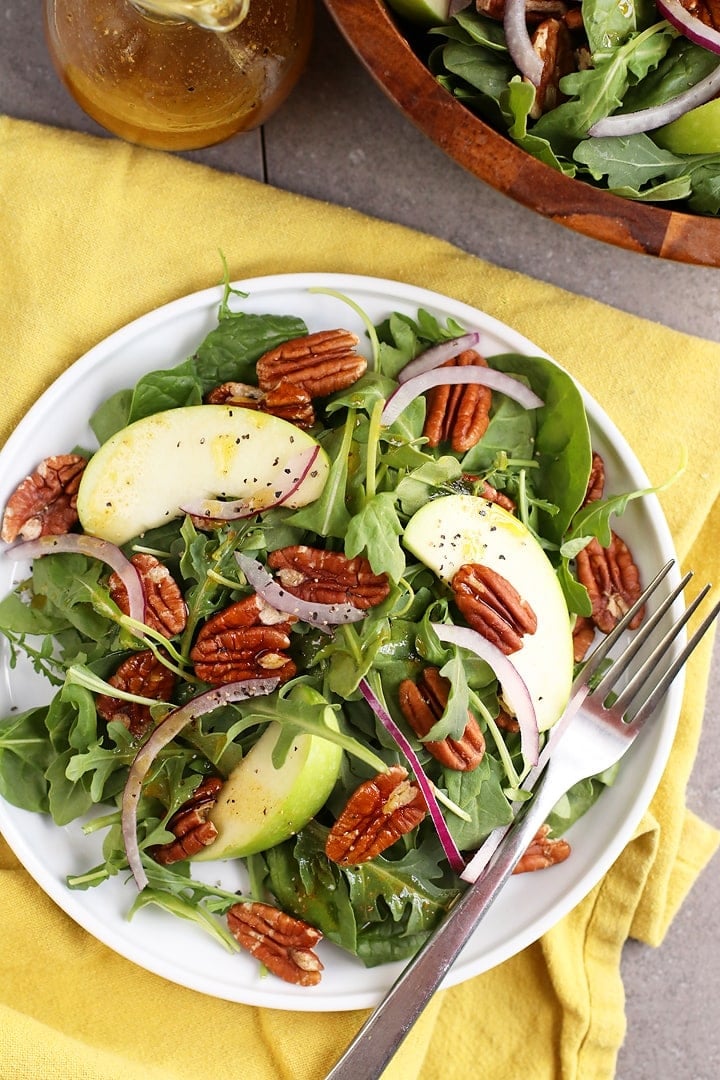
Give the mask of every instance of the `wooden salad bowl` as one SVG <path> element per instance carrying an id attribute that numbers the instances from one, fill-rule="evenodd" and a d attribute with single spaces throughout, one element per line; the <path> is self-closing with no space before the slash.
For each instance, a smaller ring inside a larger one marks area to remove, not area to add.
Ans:
<path id="1" fill-rule="evenodd" d="M 720 266 L 720 219 L 676 211 L 619 197 L 563 175 L 530 155 L 474 115 L 436 81 L 402 34 L 383 0 L 325 0 L 326 7 L 355 53 L 386 94 L 419 129 L 469 172 L 516 201 L 556 222 L 584 235 L 636 252 L 692 264 Z"/>

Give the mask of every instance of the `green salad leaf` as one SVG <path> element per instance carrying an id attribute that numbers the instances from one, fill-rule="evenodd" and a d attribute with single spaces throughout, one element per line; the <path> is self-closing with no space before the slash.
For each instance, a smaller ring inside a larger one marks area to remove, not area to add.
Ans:
<path id="1" fill-rule="evenodd" d="M 678 204 L 701 214 L 716 215 L 720 210 L 720 154 L 671 154 L 656 144 L 653 131 L 625 137 L 589 137 L 591 125 L 611 114 L 631 112 L 663 105 L 708 76 L 717 66 L 717 55 L 682 36 L 660 14 L 653 0 L 619 3 L 615 0 L 582 0 L 583 29 L 571 37 L 578 68 L 560 79 L 558 103 L 537 115 L 534 88 L 519 75 L 507 51 L 502 25 L 469 6 L 429 32 L 430 47 L 422 55 L 436 79 L 468 108 L 518 144 L 522 149 L 555 170 L 637 201 Z"/>

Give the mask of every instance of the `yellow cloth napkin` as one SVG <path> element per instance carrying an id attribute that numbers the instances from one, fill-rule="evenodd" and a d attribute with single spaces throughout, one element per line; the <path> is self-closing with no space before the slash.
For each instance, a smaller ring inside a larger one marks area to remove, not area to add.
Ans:
<path id="1" fill-rule="evenodd" d="M 691 458 L 683 479 L 662 498 L 680 556 L 705 579 L 719 578 L 720 554 L 712 540 L 720 525 L 715 451 L 720 410 L 719 348 L 487 264 L 435 238 L 164 155 L 0 117 L 0 337 L 4 359 L 0 428 L 2 441 L 45 387 L 87 349 L 119 326 L 169 300 L 219 282 L 219 251 L 225 252 L 232 277 L 303 271 L 354 272 L 416 283 L 468 302 L 511 324 L 568 367 L 598 399 L 632 442 L 653 482 L 661 482 L 676 470 L 684 442 Z M 693 660 L 682 720 L 669 767 L 636 836 L 592 894 L 540 941 L 497 969 L 438 994 L 388 1070 L 387 1079 L 456 1080 L 480 1073 L 495 1080 L 611 1077 L 624 1032 L 624 996 L 618 968 L 621 948 L 628 935 L 658 945 L 684 896 L 718 844 L 717 833 L 685 810 L 685 790 L 699 736 L 710 649 L 709 642 Z M 0 839 L 0 1074 L 4 1080 L 53 1077 L 76 1080 L 238 1080 L 315 1080 L 324 1076 L 364 1017 L 361 1013 L 289 1013 L 225 1003 L 165 982 L 113 953 L 72 922 L 35 885 Z"/>

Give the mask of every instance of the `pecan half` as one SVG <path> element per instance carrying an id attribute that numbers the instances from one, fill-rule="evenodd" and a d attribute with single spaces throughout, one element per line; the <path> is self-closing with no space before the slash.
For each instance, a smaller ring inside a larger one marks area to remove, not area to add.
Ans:
<path id="1" fill-rule="evenodd" d="M 576 62 L 570 32 L 565 22 L 555 18 L 548 18 L 539 24 L 532 36 L 533 48 L 540 58 L 543 66 L 540 82 L 536 88 L 535 99 L 529 115 L 536 120 L 544 113 L 549 111 L 566 100 L 558 87 L 563 77 L 576 70 Z"/>
<path id="2" fill-rule="evenodd" d="M 572 630 L 573 648 L 573 655 L 575 663 L 581 662 L 585 657 L 589 648 L 592 644 L 596 633 L 596 628 L 591 618 L 583 616 L 577 616 Z"/>
<path id="3" fill-rule="evenodd" d="M 266 605 L 257 595 L 253 594 L 233 604 L 212 616 L 200 630 L 190 654 L 197 676 L 205 682 L 216 685 L 237 681 L 273 676 L 284 682 L 293 677 L 298 669 L 285 652 L 290 644 L 290 622 L 286 619 L 277 621 L 277 613 Z"/>
<path id="4" fill-rule="evenodd" d="M 43 460 L 35 471 L 21 482 L 9 498 L 3 515 L 0 539 L 9 543 L 17 539 L 30 540 L 46 535 L 59 535 L 69 532 L 78 520 L 76 508 L 77 495 L 82 475 L 87 463 L 85 458 L 74 454 L 52 456 Z"/>
<path id="5" fill-rule="evenodd" d="M 230 404 L 274 415 L 304 429 L 312 427 L 315 421 L 315 414 L 310 396 L 304 388 L 282 380 L 275 388 L 266 392 L 258 387 L 238 382 L 226 382 L 210 391 L 204 400 L 209 404 Z"/>
<path id="6" fill-rule="evenodd" d="M 720 4 L 715 0 L 680 0 L 680 2 L 687 11 L 704 24 L 714 29 L 720 29 Z"/>
<path id="7" fill-rule="evenodd" d="M 339 552 L 331 552 L 303 545 L 297 545 L 275 550 L 269 554 L 267 562 L 284 588 L 295 596 L 308 602 L 335 604 L 348 603 L 363 611 L 380 603 L 389 595 L 390 589 L 386 574 L 374 574 L 369 562 L 363 555 L 350 558 Z"/>
<path id="8" fill-rule="evenodd" d="M 527 25 L 532 25 L 551 17 L 563 17 L 567 12 L 572 1 L 558 0 L 526 0 L 525 7 L 525 13 Z M 503 22 L 505 11 L 505 0 L 475 0 L 475 6 L 477 11 L 497 21 Z"/>
<path id="9" fill-rule="evenodd" d="M 603 633 L 609 633 L 639 597 L 642 591 L 638 568 L 628 547 L 621 538 L 612 531 L 610 544 L 606 549 L 594 537 L 576 557 L 576 569 L 578 580 L 586 587 L 592 606 L 592 621 Z M 630 629 L 636 629 L 644 617 L 644 607 L 634 617 L 630 624 Z"/>
<path id="10" fill-rule="evenodd" d="M 520 724 L 516 717 L 508 713 L 505 709 L 501 707 L 495 719 L 496 725 L 502 730 L 513 733 L 520 732 Z"/>
<path id="11" fill-rule="evenodd" d="M 327 857 L 340 865 L 353 865 L 369 861 L 396 842 L 399 837 L 417 827 L 426 815 L 427 809 L 423 795 L 415 782 L 409 780 L 407 771 L 402 766 L 395 766 L 363 783 L 356 789 L 328 834 L 325 850 Z"/>
<path id="12" fill-rule="evenodd" d="M 479 495 L 485 499 L 498 505 L 510 513 L 515 513 L 516 507 L 514 500 L 504 493 L 499 491 L 486 480 L 483 480 L 483 485 Z"/>
<path id="13" fill-rule="evenodd" d="M 173 673 L 158 660 L 149 649 L 131 654 L 121 663 L 115 672 L 107 681 L 118 690 L 161 701 L 170 701 L 174 691 L 176 679 Z M 138 739 L 155 724 L 150 711 L 150 706 L 113 697 L 109 695 L 97 695 L 95 704 L 98 713 L 106 722 L 117 721 L 123 724 Z"/>
<path id="14" fill-rule="evenodd" d="M 532 608 L 519 594 L 512 584 L 495 570 L 482 564 L 470 563 L 462 565 L 454 576 L 451 584 L 456 604 L 468 624 L 508 655 L 522 648 L 524 634 L 534 634 L 537 628 L 537 618 Z"/>
<path id="15" fill-rule="evenodd" d="M 286 342 L 265 354 L 258 360 L 256 368 L 260 388 L 267 392 L 274 390 L 281 383 L 291 383 L 304 389 L 311 398 L 321 398 L 352 385 L 363 375 L 367 368 L 367 360 L 356 351 L 359 339 L 355 334 L 343 329 L 334 329 L 314 333 Z"/>
<path id="16" fill-rule="evenodd" d="M 541 870 L 565 861 L 571 853 L 571 848 L 568 842 L 562 838 L 553 838 L 549 837 L 550 825 L 544 824 L 538 831 L 513 871 L 516 874 Z"/>
<path id="17" fill-rule="evenodd" d="M 485 479 L 480 480 L 479 476 L 468 473 L 463 473 L 463 481 L 474 486 L 479 484 L 479 489 L 475 492 L 481 497 L 500 506 L 509 512 L 514 514 L 516 510 L 516 506 L 514 500 L 504 493 L 499 491 Z"/>
<path id="18" fill-rule="evenodd" d="M 258 411 L 264 400 L 265 394 L 259 387 L 236 381 L 227 381 L 211 389 L 204 397 L 204 403 L 209 404 L 218 404 L 233 405 Z"/>
<path id="19" fill-rule="evenodd" d="M 287 380 L 282 380 L 278 385 L 266 393 L 262 411 L 283 419 L 303 429 L 311 428 L 315 422 L 315 414 L 310 395 L 306 389 Z"/>
<path id="20" fill-rule="evenodd" d="M 442 442 L 449 442 L 454 451 L 462 453 L 478 443 L 487 429 L 492 398 L 492 392 L 488 387 L 475 384 L 461 385 L 439 385 L 430 390 L 427 395 L 427 409 L 423 432 L 429 446 L 435 448 Z M 474 350 L 466 350 L 441 366 L 446 367 L 475 365 L 487 367 L 486 361 Z"/>
<path id="21" fill-rule="evenodd" d="M 593 450 L 592 456 L 591 467 L 585 496 L 582 505 L 585 506 L 591 503 L 602 499 L 604 493 L 605 481 L 605 469 L 604 462 L 600 454 Z"/>
<path id="22" fill-rule="evenodd" d="M 167 824 L 167 829 L 175 835 L 176 839 L 167 843 L 150 847 L 148 851 L 153 859 L 163 865 L 170 865 L 188 858 L 212 843 L 218 835 L 216 826 L 207 820 L 207 815 L 216 803 L 217 797 L 223 785 L 222 779 L 218 777 L 209 777 L 201 781 L 190 798 L 172 815 Z"/>
<path id="23" fill-rule="evenodd" d="M 167 567 L 154 556 L 147 553 L 135 553 L 130 560 L 139 573 L 146 602 L 145 618 L 146 624 L 169 639 L 184 631 L 187 620 L 187 608 L 181 591 Z M 109 579 L 109 590 L 111 598 L 126 615 L 129 611 L 129 606 L 126 588 L 119 576 L 114 572 Z"/>
<path id="24" fill-rule="evenodd" d="M 323 935 L 304 921 L 289 915 L 270 905 L 258 902 L 243 902 L 233 905 L 227 912 L 228 927 L 237 941 L 271 972 L 287 982 L 302 986 L 314 986 L 320 982 L 323 965 L 313 950 Z"/>
<path id="25" fill-rule="evenodd" d="M 400 708 L 408 724 L 419 738 L 423 739 L 442 715 L 447 705 L 451 686 L 450 681 L 442 676 L 436 667 L 425 667 L 417 684 L 410 679 L 402 680 L 398 691 Z M 444 766 L 459 771 L 471 771 L 478 766 L 485 752 L 485 740 L 475 717 L 468 711 L 468 722 L 460 739 L 449 737 L 422 743 L 428 752 Z"/>

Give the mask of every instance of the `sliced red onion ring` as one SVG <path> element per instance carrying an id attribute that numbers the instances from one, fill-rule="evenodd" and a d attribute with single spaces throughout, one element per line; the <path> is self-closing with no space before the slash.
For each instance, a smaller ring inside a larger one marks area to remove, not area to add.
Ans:
<path id="1" fill-rule="evenodd" d="M 425 350 L 402 368 L 397 377 L 399 383 L 404 383 L 416 376 L 440 366 L 461 353 L 476 346 L 480 339 L 480 332 L 474 331 L 447 341 L 441 342 Z"/>
<path id="2" fill-rule="evenodd" d="M 440 385 L 474 384 L 485 385 L 504 394 L 529 409 L 542 407 L 544 403 L 533 391 L 520 381 L 502 372 L 490 368 L 474 366 L 442 368 L 432 370 L 416 376 L 401 384 L 387 399 L 381 417 L 381 424 L 386 427 L 391 425 L 415 398 L 427 390 Z"/>
<path id="3" fill-rule="evenodd" d="M 478 656 L 489 664 L 502 687 L 503 695 L 513 710 L 520 726 L 521 748 L 524 760 L 529 765 L 536 765 L 539 757 L 539 734 L 535 710 L 528 688 L 509 658 L 479 633 L 469 628 L 455 626 L 450 624 L 430 623 L 440 640 L 464 648 Z"/>
<path id="4" fill-rule="evenodd" d="M 181 507 L 182 512 L 196 517 L 214 521 L 228 521 L 248 518 L 284 503 L 297 491 L 311 470 L 319 454 L 319 445 L 315 445 L 291 458 L 283 468 L 277 479 L 269 486 L 275 489 L 271 501 L 259 503 L 258 499 L 262 498 L 267 492 L 258 493 L 255 498 L 233 500 L 224 502 L 216 499 L 205 499 L 188 502 Z"/>
<path id="5" fill-rule="evenodd" d="M 543 68 L 542 60 L 534 48 L 527 28 L 526 17 L 526 5 L 525 0 L 506 0 L 504 11 L 503 25 L 509 54 L 521 74 L 525 77 L 535 86 L 539 86 L 542 78 Z"/>
<path id="6" fill-rule="evenodd" d="M 656 5 L 661 15 L 687 38 L 712 52 L 720 54 L 720 33 L 705 24 L 688 10 L 677 0 L 656 0 Z"/>
<path id="7" fill-rule="evenodd" d="M 143 889 L 148 883 L 147 875 L 142 864 L 137 836 L 137 807 L 141 794 L 143 781 L 158 754 L 174 739 L 191 720 L 212 711 L 219 706 L 252 697 L 269 694 L 279 685 L 279 678 L 269 678 L 230 683 L 211 689 L 171 712 L 152 732 L 133 760 L 123 793 L 121 817 L 123 840 L 129 866 L 139 890 Z"/>
<path id="8" fill-rule="evenodd" d="M 17 560 L 28 558 L 32 559 L 55 553 L 83 554 L 98 559 L 112 568 L 121 580 L 127 592 L 129 617 L 144 624 L 145 614 L 145 597 L 140 576 L 136 569 L 119 548 L 109 542 L 90 535 L 69 533 L 60 535 L 49 535 L 18 544 L 9 549 L 7 554 Z"/>
<path id="9" fill-rule="evenodd" d="M 588 129 L 588 136 L 593 137 L 625 136 L 657 129 L 673 121 L 691 110 L 715 98 L 720 92 L 720 65 L 714 71 L 690 88 L 669 101 L 659 105 L 629 113 L 612 115 L 599 120 Z"/>
<path id="10" fill-rule="evenodd" d="M 452 869 L 459 874 L 464 870 L 465 862 L 449 830 L 437 800 L 432 783 L 428 779 L 412 746 L 377 697 L 364 677 L 358 685 L 361 692 L 367 703 L 388 732 L 396 742 L 410 764 L 416 780 L 422 792 L 445 854 Z"/>
<path id="11" fill-rule="evenodd" d="M 301 599 L 291 593 L 272 577 L 262 564 L 240 552 L 236 552 L 235 557 L 248 582 L 262 599 L 277 610 L 290 614 L 319 629 L 326 630 L 328 626 L 359 621 L 365 617 L 365 613 L 350 603 L 334 604 L 313 603 Z"/>

